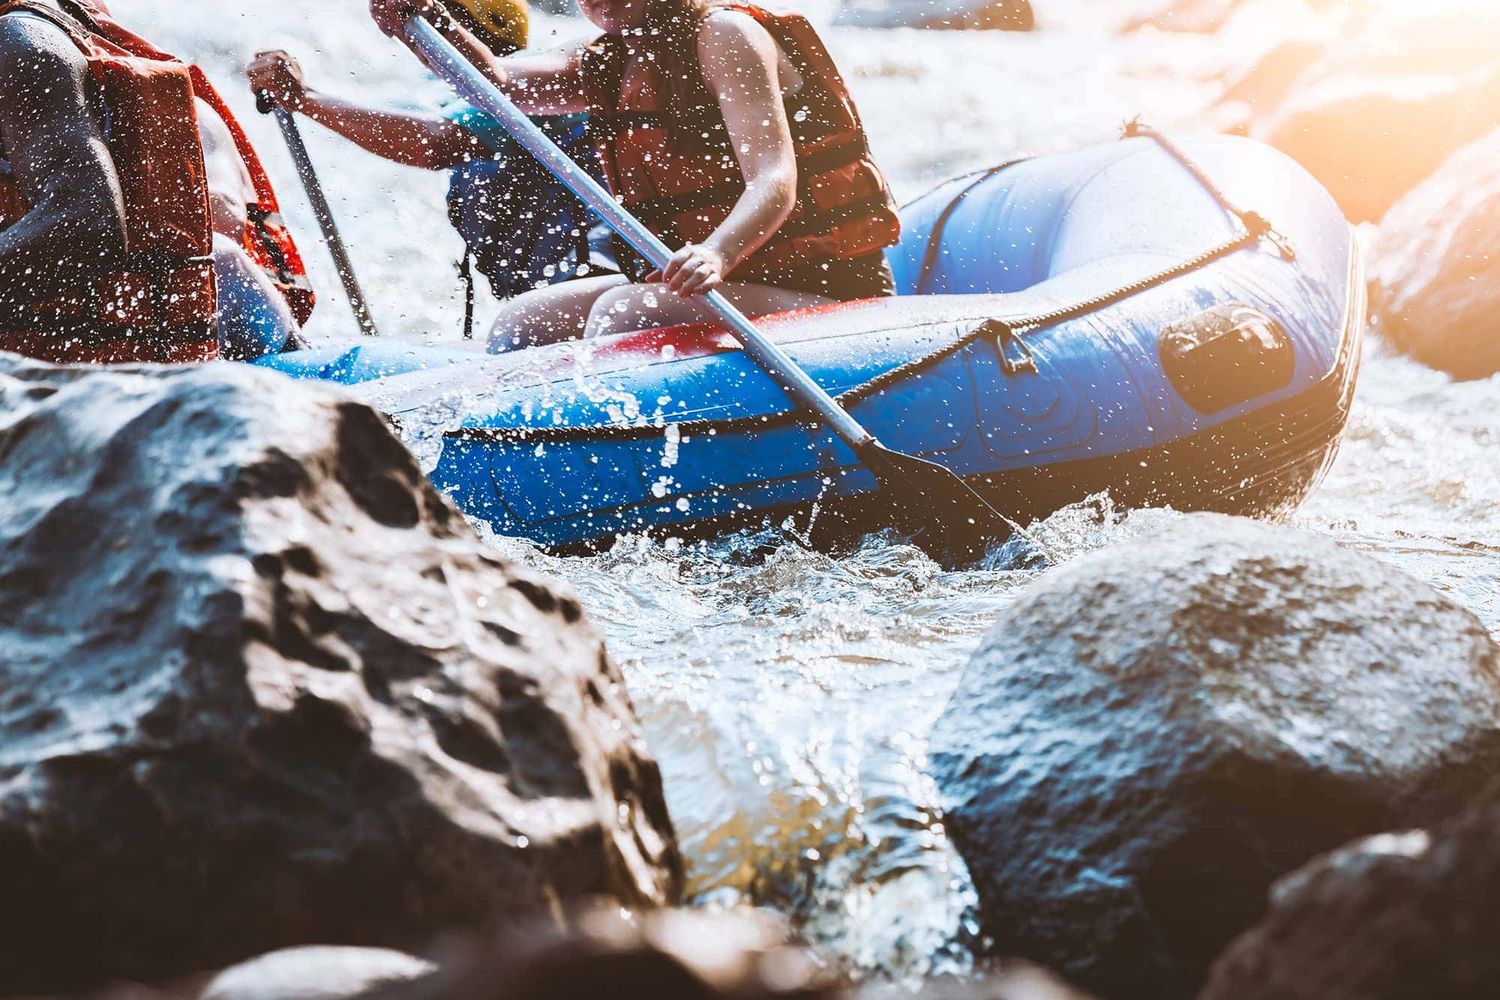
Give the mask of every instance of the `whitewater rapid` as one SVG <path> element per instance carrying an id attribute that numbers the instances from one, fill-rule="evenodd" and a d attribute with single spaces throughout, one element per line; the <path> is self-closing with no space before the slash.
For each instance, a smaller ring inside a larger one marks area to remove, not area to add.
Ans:
<path id="1" fill-rule="evenodd" d="M 827 952 L 856 969 L 902 975 L 967 969 L 976 944 L 969 880 L 946 838 L 924 762 L 926 736 L 979 637 L 1035 573 L 1023 570 L 944 571 L 914 549 L 875 537 L 847 558 L 816 555 L 770 533 L 687 548 L 628 539 L 603 556 L 557 559 L 516 540 L 495 539 L 498 548 L 571 579 L 621 663 L 665 776 L 668 800 L 691 866 L 691 893 L 702 904 L 758 902 L 790 913 Z M 1238 68 L 1248 65 L 1272 41 L 1267 24 L 1242 22 L 1218 38 L 1112 34 L 1135 0 L 1038 0 L 1043 30 L 1031 36 L 838 29 L 828 35 L 864 113 L 876 152 L 903 198 L 915 196 L 943 177 L 1015 157 L 1110 140 L 1137 113 L 1164 127 L 1191 126 Z M 1460 386 L 1375 345 L 1369 349 L 1342 457 L 1294 523 L 1373 553 L 1450 594 L 1500 635 L 1500 378 Z M 303 58 L 315 86 L 382 104 L 431 108 L 447 96 L 404 51 L 375 32 L 357 0 L 310 0 L 277 6 L 240 0 L 116 0 L 117 12 L 166 47 L 203 62 L 247 121 L 269 164 L 307 253 L 323 303 L 308 332 L 319 343 L 354 338 L 356 330 L 278 136 L 238 80 L 238 69 L 256 48 L 286 47 Z M 457 338 L 463 304 L 454 268 L 461 246 L 446 222 L 443 177 L 386 164 L 308 125 L 307 137 L 383 329 L 416 341 Z M 1068 558 L 1177 517 L 1162 510 L 1119 515 L 1104 499 L 1054 516 L 1038 528 L 1051 550 Z M 567 19 L 540 18 L 534 45 L 581 37 L 585 28 Z"/>

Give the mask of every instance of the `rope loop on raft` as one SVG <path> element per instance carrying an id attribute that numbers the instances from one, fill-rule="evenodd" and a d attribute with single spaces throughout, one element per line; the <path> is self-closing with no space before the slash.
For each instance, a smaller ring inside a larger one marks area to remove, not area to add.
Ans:
<path id="1" fill-rule="evenodd" d="M 1275 246 L 1287 262 L 1294 262 L 1298 257 L 1289 239 L 1279 232 L 1267 218 L 1258 212 L 1239 208 L 1215 182 L 1165 134 L 1136 118 L 1127 123 L 1122 129 L 1122 139 L 1147 138 L 1155 142 L 1189 172 L 1226 212 L 1236 217 L 1244 228 L 1258 240 L 1263 239 Z"/>

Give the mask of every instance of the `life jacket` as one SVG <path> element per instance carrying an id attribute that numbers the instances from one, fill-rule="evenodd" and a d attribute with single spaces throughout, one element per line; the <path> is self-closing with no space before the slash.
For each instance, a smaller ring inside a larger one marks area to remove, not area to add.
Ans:
<path id="1" fill-rule="evenodd" d="M 594 223 L 588 208 L 517 144 L 507 143 L 502 151 L 464 163 L 452 170 L 448 198 L 450 221 L 465 243 L 466 255 L 462 266 L 467 269 L 471 262 L 488 279 L 495 296 L 504 299 L 576 277 L 580 266 L 590 263 L 589 232 Z M 589 174 L 599 176 L 597 156 L 586 139 L 582 115 L 536 118 L 537 123 Z"/>
<path id="2" fill-rule="evenodd" d="M 195 97 L 202 97 L 221 114 L 240 147 L 261 196 L 244 239 L 245 249 L 281 286 L 301 320 L 311 313 L 312 297 L 300 256 L 277 216 L 274 194 L 242 131 L 202 73 L 159 50 L 113 21 L 99 0 L 0 0 L 0 15 L 26 11 L 63 29 L 86 58 L 106 114 L 106 140 L 124 195 L 127 258 L 123 269 L 99 273 L 43 301 L 12 288 L 0 291 L 27 318 L 0 333 L 0 348 L 57 363 L 189 362 L 213 359 L 219 355 L 214 321 L 217 302 L 212 254 L 213 233 Z M 0 176 L 0 230 L 18 222 L 30 210 L 12 176 Z"/>
<path id="3" fill-rule="evenodd" d="M 784 262 L 861 258 L 900 241 L 900 218 L 883 174 L 871 156 L 865 131 L 840 71 L 810 23 L 799 14 L 774 14 L 753 5 L 735 4 L 727 8 L 753 16 L 772 35 L 804 81 L 801 91 L 785 100 L 798 168 L 797 202 L 790 216 L 768 243 L 737 268 L 737 273 L 761 272 Z M 592 131 L 611 190 L 629 210 L 668 243 L 701 243 L 726 220 L 747 188 L 717 100 L 701 77 L 694 81 L 696 96 L 670 128 L 660 108 L 622 108 L 623 85 L 630 54 L 626 38 L 607 34 L 586 50 L 582 69 Z M 641 93 L 649 100 L 665 94 L 662 70 L 652 61 L 640 60 L 647 79 Z"/>

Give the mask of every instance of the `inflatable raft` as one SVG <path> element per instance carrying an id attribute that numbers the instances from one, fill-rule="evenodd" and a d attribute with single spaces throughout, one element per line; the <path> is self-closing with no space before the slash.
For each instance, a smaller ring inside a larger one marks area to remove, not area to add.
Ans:
<path id="1" fill-rule="evenodd" d="M 1024 521 L 1106 490 L 1121 505 L 1264 514 L 1291 509 L 1311 490 L 1334 457 L 1350 404 L 1366 317 L 1361 258 L 1347 222 L 1328 194 L 1293 161 L 1269 147 L 1234 137 L 1169 138 L 1143 133 L 1119 143 L 1012 164 L 947 183 L 905 209 L 906 237 L 890 254 L 902 294 L 895 299 L 833 306 L 767 318 L 763 328 L 890 447 L 934 460 L 960 474 L 1002 511 Z M 822 544 L 886 525 L 887 503 L 872 496 L 876 481 L 830 433 L 791 408 L 783 391 L 720 330 L 704 326 L 654 330 L 491 357 L 454 349 L 370 342 L 348 350 L 298 352 L 262 362 L 293 375 L 349 383 L 403 423 L 442 421 L 441 446 L 430 478 L 465 510 L 498 531 L 564 549 L 595 545 L 634 531 L 687 537 L 792 516 Z"/>

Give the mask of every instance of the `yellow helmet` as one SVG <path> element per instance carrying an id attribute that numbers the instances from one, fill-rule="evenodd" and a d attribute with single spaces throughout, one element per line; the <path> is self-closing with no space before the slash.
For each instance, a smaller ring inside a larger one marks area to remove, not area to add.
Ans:
<path id="1" fill-rule="evenodd" d="M 529 22 L 526 0 L 442 0 L 450 14 L 472 31 L 493 51 L 501 56 L 523 48 L 527 45 Z"/>

